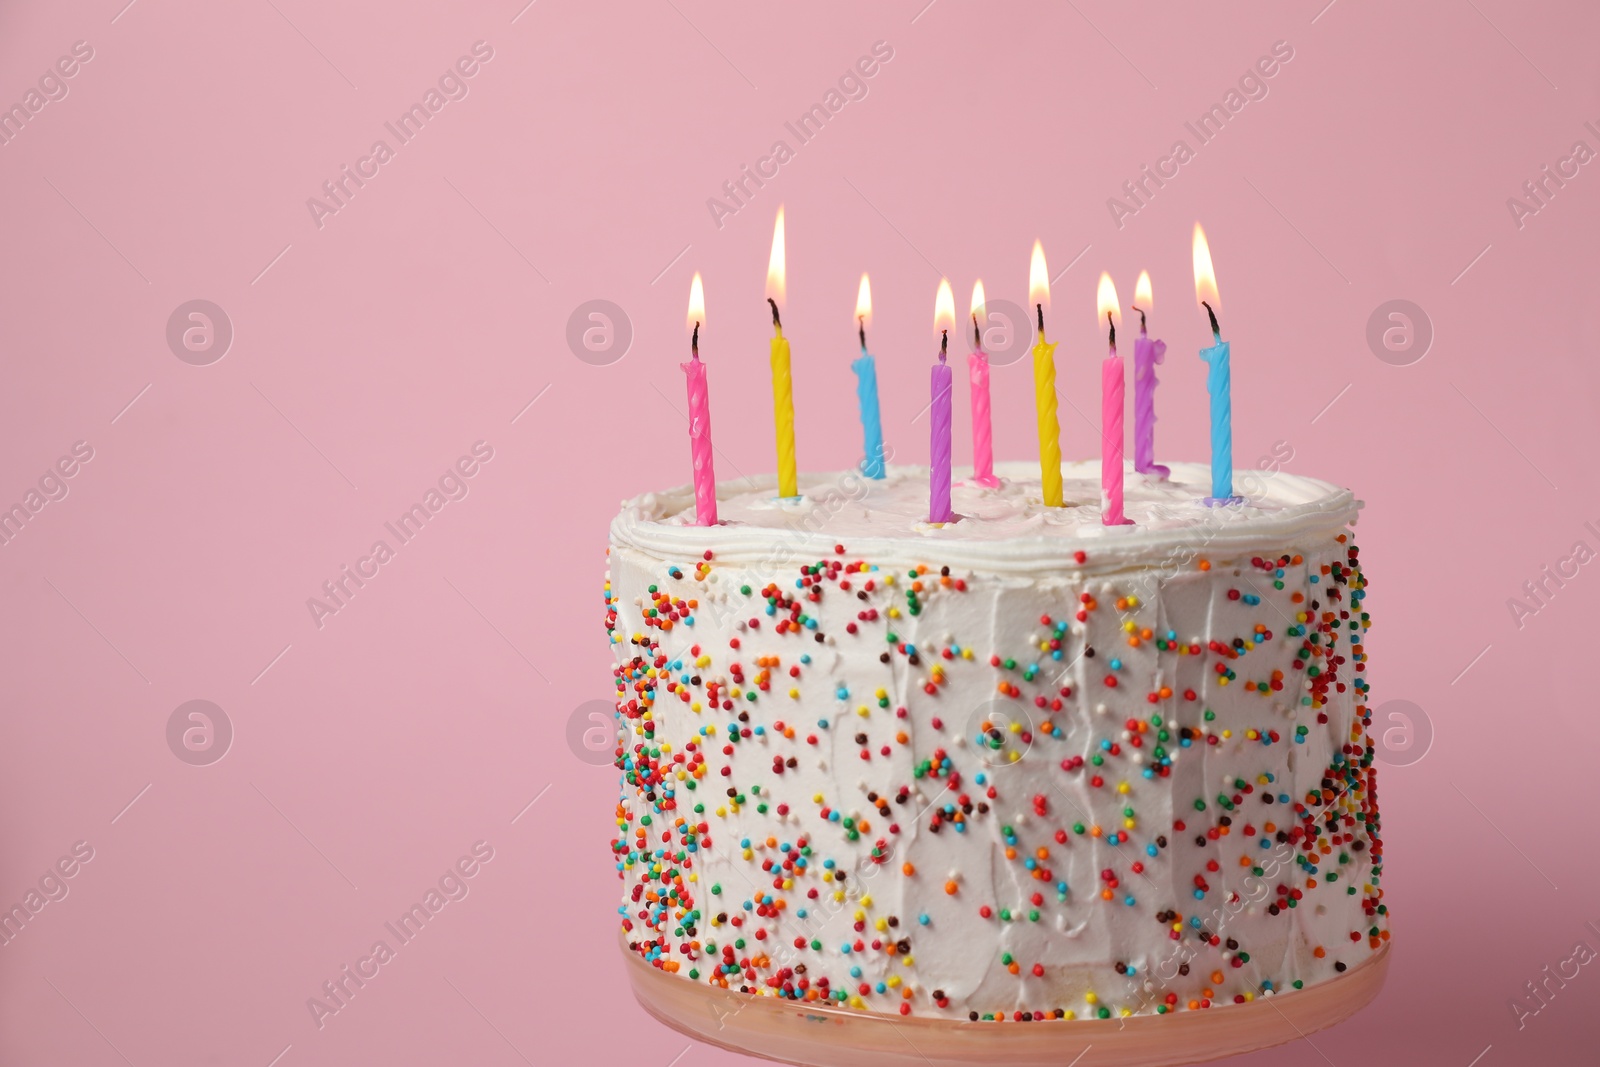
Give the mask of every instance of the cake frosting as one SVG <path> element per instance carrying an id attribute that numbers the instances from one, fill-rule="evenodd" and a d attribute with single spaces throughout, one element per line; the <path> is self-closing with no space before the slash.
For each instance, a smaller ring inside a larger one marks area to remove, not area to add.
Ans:
<path id="1" fill-rule="evenodd" d="M 1127 474 L 1124 527 L 1100 525 L 1098 463 L 1063 465 L 1068 507 L 1044 508 L 1036 466 L 999 464 L 1000 486 L 955 485 L 953 524 L 927 523 L 927 470 L 894 466 L 881 481 L 850 472 L 803 477 L 799 499 L 777 500 L 772 478 L 720 486 L 718 526 L 696 527 L 688 486 L 627 501 L 612 525 L 605 619 L 615 656 L 621 787 L 613 852 L 623 891 L 620 919 L 628 947 L 665 972 L 725 989 L 897 1015 L 1036 1021 L 1201 1010 L 1292 992 L 1355 967 L 1388 940 L 1365 667 L 1365 584 L 1351 530 L 1361 504 L 1344 488 L 1279 471 L 1235 473 L 1243 505 L 1206 507 L 1209 466 L 1173 463 L 1169 479 Z"/>

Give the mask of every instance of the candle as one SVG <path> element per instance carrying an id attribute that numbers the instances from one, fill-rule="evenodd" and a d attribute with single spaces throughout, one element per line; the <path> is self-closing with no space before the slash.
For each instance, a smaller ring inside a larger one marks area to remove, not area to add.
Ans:
<path id="1" fill-rule="evenodd" d="M 704 300 L 701 276 L 697 271 L 692 279 L 688 317 L 692 329 L 691 346 L 691 360 L 680 365 L 686 374 L 689 411 L 689 432 L 696 507 L 696 524 L 702 526 L 716 525 L 718 521 L 707 381 L 705 366 L 700 362 L 698 350 L 698 330 L 704 315 Z"/>
<path id="2" fill-rule="evenodd" d="M 1169 468 L 1154 462 L 1153 434 L 1156 417 L 1154 413 L 1154 396 L 1157 383 L 1154 367 L 1164 363 L 1165 341 L 1149 339 L 1147 331 L 1146 314 L 1154 306 L 1150 277 L 1147 271 L 1141 271 L 1136 286 L 1134 310 L 1140 314 L 1140 333 L 1134 345 L 1135 383 L 1135 472 L 1153 474 L 1164 479 L 1170 474 Z"/>
<path id="3" fill-rule="evenodd" d="M 1201 349 L 1198 356 L 1208 364 L 1207 388 L 1209 393 L 1212 458 L 1212 493 L 1204 501 L 1209 505 L 1240 503 L 1241 499 L 1233 495 L 1232 476 L 1232 430 L 1230 344 L 1222 340 L 1215 310 L 1220 304 L 1212 262 L 1204 232 L 1196 222 L 1193 238 L 1193 258 L 1197 301 L 1206 311 L 1215 342 L 1213 346 Z"/>
<path id="4" fill-rule="evenodd" d="M 931 396 L 930 481 L 929 522 L 946 523 L 956 521 L 951 506 L 952 403 L 952 370 L 947 363 L 948 331 L 954 324 L 954 301 L 948 281 L 942 278 L 936 296 L 935 329 L 941 336 L 937 363 L 932 366 L 930 386 Z"/>
<path id="5" fill-rule="evenodd" d="M 856 313 L 862 355 L 850 364 L 857 377 L 857 395 L 864 442 L 864 458 L 859 466 L 861 471 L 867 478 L 884 479 L 886 472 L 875 359 L 866 348 L 865 323 L 871 314 L 871 299 L 868 275 L 863 273 L 860 283 Z"/>
<path id="6" fill-rule="evenodd" d="M 974 283 L 971 304 L 974 338 L 974 349 L 969 355 L 969 374 L 973 451 L 974 483 L 986 487 L 999 487 L 1000 481 L 993 473 L 993 452 L 990 384 L 990 362 L 982 344 L 982 331 L 978 317 L 985 312 L 985 293 L 981 279 Z"/>
<path id="7" fill-rule="evenodd" d="M 779 307 L 785 295 L 785 242 L 784 211 L 781 205 L 777 213 L 769 263 L 766 293 L 771 310 L 774 332 L 770 348 L 770 359 L 774 404 L 774 421 L 777 458 L 778 495 L 783 498 L 793 498 L 798 496 L 794 432 L 794 417 L 789 343 L 783 334 Z"/>
<path id="8" fill-rule="evenodd" d="M 1131 524 L 1124 514 L 1124 426 L 1125 380 L 1124 366 L 1116 348 L 1115 320 L 1119 315 L 1119 305 L 1114 285 L 1108 273 L 1101 273 L 1097 294 L 1098 316 L 1103 315 L 1108 327 L 1109 339 L 1109 354 L 1102 364 L 1102 423 L 1101 432 L 1102 524 L 1110 526 Z"/>
<path id="9" fill-rule="evenodd" d="M 1049 281 L 1042 244 L 1036 239 L 1030 266 L 1029 302 L 1035 304 L 1038 317 L 1038 339 L 1032 351 L 1041 476 L 1042 499 L 1045 506 L 1058 507 L 1064 505 L 1061 467 L 1060 436 L 1055 385 L 1054 345 L 1046 341 L 1043 315 L 1044 305 L 1049 301 Z"/>

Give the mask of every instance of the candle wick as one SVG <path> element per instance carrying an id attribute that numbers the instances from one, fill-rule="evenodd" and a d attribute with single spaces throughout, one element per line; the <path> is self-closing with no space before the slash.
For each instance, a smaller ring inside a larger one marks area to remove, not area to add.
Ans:
<path id="1" fill-rule="evenodd" d="M 693 360 L 698 360 L 698 333 L 700 324 L 697 319 L 694 325 L 691 342 L 692 356 Z"/>
<path id="2" fill-rule="evenodd" d="M 1209 322 L 1215 338 L 1220 342 L 1220 330 L 1215 312 L 1208 302 L 1202 301 L 1201 302 L 1208 312 Z"/>
<path id="3" fill-rule="evenodd" d="M 1115 323 L 1112 316 L 1112 312 L 1108 310 L 1106 314 L 1109 330 L 1109 344 L 1112 352 L 1115 352 L 1116 346 L 1116 338 Z"/>
<path id="4" fill-rule="evenodd" d="M 939 359 L 941 363 L 946 362 L 948 341 L 948 329 L 941 329 L 941 345 L 939 355 Z"/>
<path id="5" fill-rule="evenodd" d="M 982 339 L 981 332 L 975 312 L 974 311 L 972 318 L 974 329 L 974 344 L 976 349 L 982 350 Z"/>
<path id="6" fill-rule="evenodd" d="M 864 328 L 864 316 L 858 316 L 859 332 L 860 346 L 864 355 L 867 351 L 867 346 Z"/>
<path id="7" fill-rule="evenodd" d="M 1042 338 L 1044 332 L 1044 324 L 1042 307 L 1042 303 L 1036 304 L 1038 329 Z"/>
<path id="8" fill-rule="evenodd" d="M 769 297 L 768 302 L 771 307 L 772 313 L 772 320 L 775 327 L 781 328 L 781 321 L 778 307 L 774 299 Z"/>
<path id="9" fill-rule="evenodd" d="M 1146 333 L 1146 323 L 1145 312 L 1136 306 L 1130 304 L 1131 308 L 1140 314 L 1140 324 L 1141 334 Z"/>

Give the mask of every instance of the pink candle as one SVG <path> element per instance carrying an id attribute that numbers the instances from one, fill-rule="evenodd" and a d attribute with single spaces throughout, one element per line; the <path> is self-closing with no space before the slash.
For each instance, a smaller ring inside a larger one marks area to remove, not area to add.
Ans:
<path id="1" fill-rule="evenodd" d="M 689 316 L 693 326 L 691 345 L 691 361 L 680 364 L 686 375 L 693 479 L 696 501 L 696 524 L 703 526 L 716 525 L 718 521 L 707 380 L 705 367 L 698 356 L 698 332 L 700 320 L 703 316 L 703 289 L 700 275 L 695 273 L 692 284 Z"/>
<path id="2" fill-rule="evenodd" d="M 1102 512 L 1103 525 L 1121 525 L 1131 523 L 1124 515 L 1124 427 L 1125 378 L 1123 362 L 1113 346 L 1110 355 L 1102 363 Z"/>
<path id="3" fill-rule="evenodd" d="M 980 279 L 974 285 L 971 308 L 974 331 L 974 350 L 969 355 L 969 373 L 974 475 L 972 480 L 975 484 L 991 488 L 1000 486 L 1000 481 L 993 473 L 993 454 L 989 359 L 982 345 L 982 334 L 978 316 L 984 311 L 985 297 L 982 283 Z"/>
<path id="4" fill-rule="evenodd" d="M 1124 365 L 1116 349 L 1114 316 L 1118 305 L 1114 287 L 1109 275 L 1102 273 L 1097 301 L 1108 325 L 1109 339 L 1109 354 L 1102 365 L 1102 524 L 1109 526 L 1131 524 L 1124 514 L 1124 426 L 1125 380 Z"/>
<path id="5" fill-rule="evenodd" d="M 937 363 L 931 369 L 931 442 L 929 522 L 942 523 L 954 522 L 954 517 L 951 502 L 952 406 L 953 379 L 952 370 L 948 364 L 946 342 L 942 342 Z"/>

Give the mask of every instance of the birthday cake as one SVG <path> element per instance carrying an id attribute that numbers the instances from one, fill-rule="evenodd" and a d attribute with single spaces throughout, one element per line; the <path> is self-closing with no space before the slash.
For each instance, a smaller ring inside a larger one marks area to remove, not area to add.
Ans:
<path id="1" fill-rule="evenodd" d="M 1000 487 L 954 486 L 954 524 L 927 523 L 927 469 L 892 467 L 882 481 L 850 473 L 801 477 L 799 499 L 777 500 L 773 480 L 721 485 L 718 526 L 696 526 L 693 490 L 682 488 L 629 500 L 612 524 L 605 620 L 614 652 L 621 786 L 614 850 L 624 944 L 652 968 L 701 987 L 870 1013 L 984 1021 L 1115 1018 L 1217 1009 L 1326 984 L 1380 952 L 1388 938 L 1365 665 L 1366 584 L 1351 531 L 1361 505 L 1347 490 L 1279 470 L 1238 472 L 1236 506 L 1206 507 L 1210 467 L 1175 463 L 1167 480 L 1128 473 L 1125 527 L 1101 525 L 1099 463 L 1064 464 L 1066 507 L 1044 508 L 1036 465 L 999 464 Z"/>

